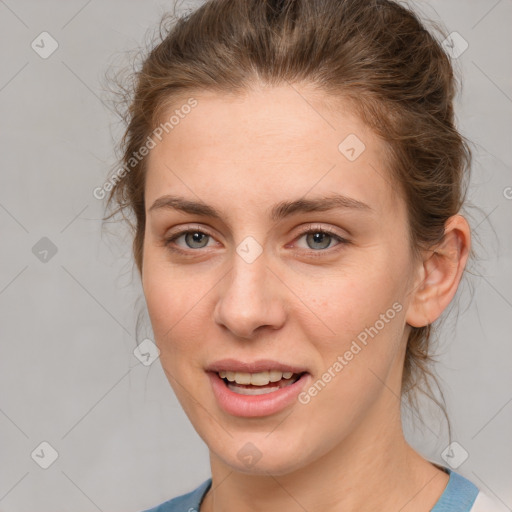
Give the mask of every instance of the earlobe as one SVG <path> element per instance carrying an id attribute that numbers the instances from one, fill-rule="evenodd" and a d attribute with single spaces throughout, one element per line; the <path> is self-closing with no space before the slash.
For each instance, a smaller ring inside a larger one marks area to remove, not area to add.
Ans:
<path id="1" fill-rule="evenodd" d="M 424 258 L 420 264 L 418 284 L 411 292 L 411 301 L 406 316 L 406 322 L 413 327 L 422 327 L 432 323 L 441 315 L 453 298 L 457 290 L 468 258 L 470 247 L 470 228 L 465 218 L 460 215 L 456 215 L 449 218 L 446 223 L 444 236 L 442 241 L 434 247 L 424 253 Z"/>

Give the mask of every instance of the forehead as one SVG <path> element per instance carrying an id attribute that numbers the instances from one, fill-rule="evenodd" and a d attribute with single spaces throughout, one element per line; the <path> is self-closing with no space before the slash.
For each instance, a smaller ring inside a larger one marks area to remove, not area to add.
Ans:
<path id="1" fill-rule="evenodd" d="M 198 104 L 174 124 L 150 152 L 148 159 L 146 186 L 146 204 L 148 208 L 156 198 L 165 193 L 173 193 L 211 203 L 216 200 L 219 205 L 228 201 L 232 208 L 246 208 L 251 204 L 270 205 L 279 200 L 329 192 L 338 192 L 369 204 L 378 211 L 395 210 L 397 203 L 386 165 L 386 144 L 364 125 L 354 113 L 337 98 L 335 109 L 322 93 L 294 85 L 276 87 L 259 87 L 243 94 L 224 94 L 201 91 L 190 95 Z M 187 102 L 187 96 L 174 103 L 163 118 L 163 122 Z"/>

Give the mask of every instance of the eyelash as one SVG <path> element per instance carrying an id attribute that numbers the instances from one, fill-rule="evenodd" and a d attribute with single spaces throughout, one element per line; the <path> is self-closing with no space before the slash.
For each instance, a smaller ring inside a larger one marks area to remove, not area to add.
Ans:
<path id="1" fill-rule="evenodd" d="M 350 241 L 342 237 L 329 228 L 323 227 L 308 226 L 302 230 L 296 238 L 296 240 L 301 238 L 306 235 L 320 233 L 328 235 L 333 238 L 339 243 L 333 247 L 329 247 L 325 249 L 311 250 L 304 249 L 309 256 L 315 258 L 323 257 L 327 252 L 331 253 L 337 246 L 340 250 L 345 245 L 349 244 Z M 198 226 L 197 228 L 189 227 L 189 228 L 178 232 L 165 239 L 165 246 L 172 252 L 187 256 L 192 256 L 191 252 L 198 252 L 202 248 L 196 249 L 183 250 L 172 246 L 175 240 L 184 235 L 191 233 L 200 233 L 213 238 L 213 236 L 202 228 Z"/>

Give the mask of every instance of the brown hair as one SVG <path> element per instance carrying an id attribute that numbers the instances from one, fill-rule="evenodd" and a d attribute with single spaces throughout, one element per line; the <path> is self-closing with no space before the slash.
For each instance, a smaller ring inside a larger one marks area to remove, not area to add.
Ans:
<path id="1" fill-rule="evenodd" d="M 257 81 L 270 85 L 300 83 L 312 85 L 322 92 L 348 102 L 365 123 L 387 143 L 390 176 L 406 202 L 409 218 L 411 247 L 416 254 L 442 240 L 447 219 L 458 212 L 464 202 L 471 158 L 469 147 L 454 125 L 453 101 L 456 85 L 451 62 L 434 36 L 426 30 L 415 14 L 396 2 L 383 0 L 210 0 L 182 18 L 176 19 L 163 31 L 166 18 L 161 23 L 160 41 L 151 50 L 134 76 L 133 91 L 125 117 L 127 127 L 121 143 L 123 166 L 131 170 L 112 188 L 106 207 L 116 204 L 117 208 L 108 218 L 127 209 L 135 218 L 133 248 L 136 265 L 142 271 L 145 218 L 144 190 L 146 158 L 129 166 L 130 160 L 156 128 L 170 105 L 194 92 L 206 90 L 222 93 L 244 93 Z M 451 440 L 451 431 L 443 394 L 431 369 L 432 357 L 430 343 L 432 325 L 411 329 L 407 346 L 401 390 L 414 406 L 415 400 L 409 392 L 418 388 L 440 406 L 447 420 Z M 442 398 L 440 402 L 433 394 L 429 379 L 434 379 Z"/>

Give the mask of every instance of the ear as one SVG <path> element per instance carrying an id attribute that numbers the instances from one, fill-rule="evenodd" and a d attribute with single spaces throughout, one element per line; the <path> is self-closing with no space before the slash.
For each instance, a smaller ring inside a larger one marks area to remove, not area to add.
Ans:
<path id="1" fill-rule="evenodd" d="M 416 282 L 411 294 L 411 300 L 406 315 L 406 322 L 413 327 L 422 327 L 432 323 L 440 316 L 455 295 L 469 255 L 471 239 L 470 228 L 465 218 L 460 215 L 454 215 L 446 222 L 443 240 L 428 251 L 424 251 L 422 260 L 419 264 Z"/>

